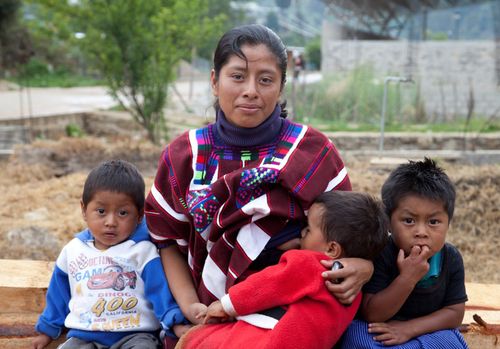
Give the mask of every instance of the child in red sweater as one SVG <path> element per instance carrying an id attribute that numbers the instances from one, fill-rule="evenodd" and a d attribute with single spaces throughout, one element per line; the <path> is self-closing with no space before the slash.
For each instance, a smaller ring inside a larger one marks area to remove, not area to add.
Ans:
<path id="1" fill-rule="evenodd" d="M 211 304 L 206 311 L 199 314 L 198 318 L 204 318 L 204 325 L 195 326 L 182 337 L 176 347 L 181 349 L 200 348 L 293 348 L 330 349 L 338 340 L 354 317 L 360 304 L 361 294 L 357 296 L 354 302 L 349 306 L 342 305 L 328 292 L 321 274 L 326 271 L 319 261 L 342 258 L 355 257 L 373 260 L 385 246 L 387 235 L 387 219 L 381 202 L 366 194 L 357 192 L 333 191 L 321 194 L 310 208 L 308 216 L 308 226 L 303 229 L 300 241 L 301 250 L 289 250 L 281 257 L 280 262 L 248 277 L 244 282 L 234 285 L 222 299 Z M 234 316 L 238 321 L 227 321 Z M 221 323 L 208 324 L 215 320 Z"/>

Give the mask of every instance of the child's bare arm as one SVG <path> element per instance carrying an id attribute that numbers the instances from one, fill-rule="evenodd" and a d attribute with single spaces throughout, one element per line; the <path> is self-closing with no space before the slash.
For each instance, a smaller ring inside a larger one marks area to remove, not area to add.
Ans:
<path id="1" fill-rule="evenodd" d="M 193 324 L 199 324 L 201 322 L 192 311 L 191 306 L 196 303 L 200 303 L 185 256 L 182 254 L 177 245 L 173 245 L 160 250 L 160 255 L 167 280 L 171 291 L 185 317 Z"/>
<path id="2" fill-rule="evenodd" d="M 461 303 L 448 306 L 428 315 L 407 321 L 395 321 L 370 323 L 368 333 L 375 333 L 380 334 L 374 337 L 374 340 L 379 341 L 388 346 L 405 343 L 413 338 L 440 330 L 456 328 L 461 325 L 464 316 L 465 308 L 465 303 Z"/>
<path id="3" fill-rule="evenodd" d="M 364 319 L 368 322 L 381 322 L 386 321 L 393 317 L 399 310 L 413 290 L 418 281 L 422 279 L 429 270 L 429 265 L 427 261 L 429 254 L 429 249 L 425 245 L 421 250 L 419 246 L 414 246 L 409 256 L 405 258 L 403 250 L 399 251 L 397 263 L 400 273 L 392 283 L 385 289 L 375 294 L 371 294 L 367 293 L 363 295 L 362 306 L 362 312 Z"/>
<path id="4" fill-rule="evenodd" d="M 34 338 L 31 344 L 30 349 L 42 349 L 48 346 L 53 340 L 51 337 L 46 334 L 42 334 L 44 333 L 41 334 Z"/>

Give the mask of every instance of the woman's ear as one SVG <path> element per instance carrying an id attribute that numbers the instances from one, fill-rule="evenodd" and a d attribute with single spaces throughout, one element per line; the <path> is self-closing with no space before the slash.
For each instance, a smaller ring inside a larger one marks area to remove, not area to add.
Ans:
<path id="1" fill-rule="evenodd" d="M 216 78 L 214 69 L 212 69 L 211 74 L 211 84 L 212 92 L 214 96 L 214 97 L 218 97 L 218 93 L 217 78 Z"/>
<path id="2" fill-rule="evenodd" d="M 337 259 L 341 257 L 342 253 L 342 247 L 335 241 L 329 241 L 327 244 L 328 248 L 326 254 L 327 255 L 332 259 Z"/>
<path id="3" fill-rule="evenodd" d="M 281 86 L 277 101 L 277 104 L 281 104 L 283 92 L 284 92 L 285 82 L 286 84 L 286 78 L 285 80 Z"/>

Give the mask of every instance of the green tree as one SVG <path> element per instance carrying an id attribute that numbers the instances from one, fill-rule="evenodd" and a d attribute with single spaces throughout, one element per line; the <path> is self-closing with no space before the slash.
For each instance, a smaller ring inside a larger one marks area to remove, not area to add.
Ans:
<path id="1" fill-rule="evenodd" d="M 197 54 L 205 59 L 212 60 L 213 53 L 221 35 L 232 28 L 242 24 L 244 21 L 245 16 L 244 11 L 240 9 L 236 9 L 231 6 L 231 3 L 239 3 L 244 2 L 241 0 L 208 0 L 208 10 L 206 13 L 206 18 L 213 18 L 218 16 L 222 19 L 221 23 L 220 32 L 216 35 L 212 35 L 198 44 L 197 47 Z"/>
<path id="2" fill-rule="evenodd" d="M 278 32 L 280 28 L 279 22 L 279 18 L 276 12 L 273 11 L 269 11 L 266 17 L 266 26 L 268 26 L 268 27 L 276 32 Z"/>
<path id="3" fill-rule="evenodd" d="M 26 28 L 21 24 L 19 20 L 21 4 L 21 0 L 0 0 L 0 74 L 6 68 L 11 68 L 15 67 L 16 63 L 24 63 L 29 59 L 30 53 L 30 42 Z"/>
<path id="4" fill-rule="evenodd" d="M 167 101 L 168 86 L 176 79 L 176 68 L 181 58 L 188 56 L 192 46 L 204 41 L 221 26 L 221 17 L 206 18 L 208 0 L 112 0 L 82 0 L 70 2 L 66 0 L 43 0 L 38 2 L 50 7 L 53 12 L 53 22 L 59 33 L 68 40 L 73 40 L 92 61 L 93 67 L 102 73 L 110 95 L 146 129 L 150 138 L 154 143 L 158 143 L 166 126 L 163 111 Z M 84 38 L 74 39 L 75 32 L 84 33 Z"/>
<path id="5" fill-rule="evenodd" d="M 315 67 L 319 70 L 321 67 L 321 37 L 317 37 L 312 41 L 305 47 L 307 60 L 315 65 Z"/>
<path id="6" fill-rule="evenodd" d="M 289 8 L 291 4 L 291 0 L 275 0 L 277 6 L 281 8 Z"/>

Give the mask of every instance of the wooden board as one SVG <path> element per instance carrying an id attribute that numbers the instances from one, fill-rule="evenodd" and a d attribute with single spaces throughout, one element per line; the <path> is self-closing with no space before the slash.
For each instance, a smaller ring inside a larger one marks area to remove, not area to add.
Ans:
<path id="1" fill-rule="evenodd" d="M 45 299 L 47 290 L 55 263 L 54 262 L 19 260 L 0 260 L 0 275 L 3 275 L 0 279 L 0 312 L 29 312 L 41 313 L 45 307 L 46 302 Z"/>
<path id="2" fill-rule="evenodd" d="M 55 264 L 55 262 L 20 260 L 0 260 L 0 308 L 0 348 L 28 348 L 31 341 L 36 335 L 34 327 L 39 316 L 45 307 L 45 296 Z M 500 348 L 500 285 L 492 284 L 484 284 L 466 283 L 466 287 L 468 298 L 464 320 L 460 330 L 471 349 L 495 349 Z M 48 348 L 54 348 L 66 338 L 62 336 Z"/>

